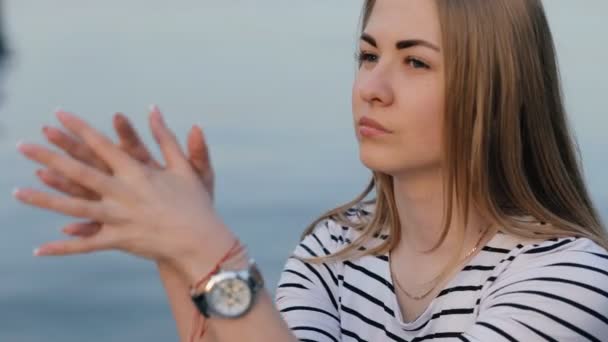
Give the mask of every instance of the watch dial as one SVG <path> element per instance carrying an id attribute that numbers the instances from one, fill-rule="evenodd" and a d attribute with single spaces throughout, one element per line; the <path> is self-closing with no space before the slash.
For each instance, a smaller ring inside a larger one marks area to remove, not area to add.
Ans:
<path id="1" fill-rule="evenodd" d="M 250 289 L 246 282 L 240 279 L 227 279 L 218 283 L 209 294 L 209 303 L 216 311 L 225 316 L 232 317 L 240 315 L 247 309 L 252 298 L 252 294 Z"/>

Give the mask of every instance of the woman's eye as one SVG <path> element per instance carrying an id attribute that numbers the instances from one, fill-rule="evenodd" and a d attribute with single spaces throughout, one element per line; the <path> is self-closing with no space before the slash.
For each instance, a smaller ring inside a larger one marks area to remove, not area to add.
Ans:
<path id="1" fill-rule="evenodd" d="M 377 61 L 377 56 L 373 54 L 365 52 L 359 52 L 355 54 L 357 60 L 359 64 L 361 64 L 365 62 L 373 62 Z"/>
<path id="2" fill-rule="evenodd" d="M 407 58 L 406 59 L 406 63 L 415 69 L 429 69 L 429 66 L 425 63 L 415 58 L 409 57 Z"/>
<path id="3" fill-rule="evenodd" d="M 355 57 L 359 64 L 360 65 L 366 62 L 373 62 L 371 63 L 377 62 L 379 57 L 373 53 L 363 52 L 355 52 Z M 416 58 L 408 57 L 406 60 L 406 64 L 410 66 L 415 69 L 430 69 L 429 65 Z"/>

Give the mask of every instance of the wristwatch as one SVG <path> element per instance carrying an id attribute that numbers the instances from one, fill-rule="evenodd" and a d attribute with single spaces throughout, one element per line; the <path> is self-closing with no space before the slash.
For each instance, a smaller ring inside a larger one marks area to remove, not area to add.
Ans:
<path id="1" fill-rule="evenodd" d="M 211 276 L 208 282 L 200 289 L 193 289 L 191 297 L 195 305 L 206 318 L 213 317 L 231 319 L 235 319 L 244 315 L 251 309 L 255 302 L 258 293 L 264 286 L 264 281 L 262 275 L 253 259 L 249 259 L 247 267 L 243 269 L 229 270 L 221 268 Z"/>

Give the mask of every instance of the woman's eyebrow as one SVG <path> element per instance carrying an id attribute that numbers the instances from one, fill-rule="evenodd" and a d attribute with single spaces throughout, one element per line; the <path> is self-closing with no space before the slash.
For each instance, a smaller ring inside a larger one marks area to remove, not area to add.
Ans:
<path id="1" fill-rule="evenodd" d="M 405 49 L 410 48 L 416 46 L 424 46 L 436 51 L 440 53 L 440 48 L 437 46 L 427 41 L 420 39 L 409 39 L 407 40 L 403 40 L 396 42 L 395 46 L 397 50 Z M 375 39 L 370 35 L 366 33 L 363 33 L 360 38 L 362 40 L 377 48 L 377 43 Z"/>

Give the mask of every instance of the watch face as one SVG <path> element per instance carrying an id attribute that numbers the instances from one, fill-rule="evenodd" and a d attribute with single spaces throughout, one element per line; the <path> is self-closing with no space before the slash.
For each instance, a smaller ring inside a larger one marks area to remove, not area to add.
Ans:
<path id="1" fill-rule="evenodd" d="M 211 307 L 221 315 L 227 317 L 237 317 L 247 311 L 250 306 L 252 298 L 252 293 L 247 283 L 243 280 L 239 278 L 229 278 L 221 281 L 214 286 L 212 291 L 208 293 L 208 302 Z"/>

